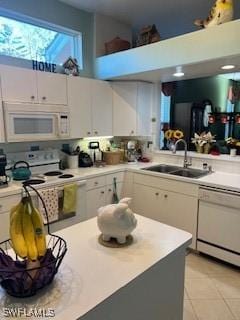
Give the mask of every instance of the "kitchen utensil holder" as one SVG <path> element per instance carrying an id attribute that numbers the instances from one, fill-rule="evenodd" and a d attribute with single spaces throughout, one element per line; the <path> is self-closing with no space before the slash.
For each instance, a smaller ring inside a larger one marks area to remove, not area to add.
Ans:
<path id="1" fill-rule="evenodd" d="M 22 259 L 16 254 L 13 255 L 13 247 L 10 239 L 4 241 L 0 243 L 0 283 L 7 293 L 12 296 L 22 298 L 33 296 L 41 289 L 48 285 L 52 282 L 67 251 L 67 245 L 65 240 L 59 236 L 51 234 L 50 230 L 48 214 L 44 201 L 38 191 L 30 185 L 26 186 L 23 186 L 26 194 L 26 198 L 31 202 L 31 197 L 28 188 L 32 189 L 38 196 L 42 202 L 46 214 L 47 222 L 47 232 L 48 236 L 47 250 L 45 256 L 39 259 L 40 265 L 39 267 L 27 268 L 27 261 Z"/>

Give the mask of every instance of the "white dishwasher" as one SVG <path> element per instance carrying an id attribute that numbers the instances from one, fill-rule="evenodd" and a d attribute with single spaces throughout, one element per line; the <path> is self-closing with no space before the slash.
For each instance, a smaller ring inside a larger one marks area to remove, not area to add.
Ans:
<path id="1" fill-rule="evenodd" d="M 226 190 L 208 187 L 199 187 L 199 204 L 198 221 L 197 244 L 197 250 L 204 253 L 208 254 L 228 262 L 238 266 L 240 266 L 240 193 Z"/>

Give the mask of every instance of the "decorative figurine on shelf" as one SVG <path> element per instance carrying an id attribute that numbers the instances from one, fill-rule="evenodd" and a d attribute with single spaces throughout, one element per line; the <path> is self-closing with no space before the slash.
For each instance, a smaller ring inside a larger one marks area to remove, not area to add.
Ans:
<path id="1" fill-rule="evenodd" d="M 102 233 L 101 237 L 103 242 L 109 242 L 112 238 L 116 239 L 118 244 L 126 244 L 127 238 L 136 227 L 137 221 L 132 211 L 129 207 L 130 201 L 131 203 L 131 198 L 125 198 L 120 200 L 118 204 L 112 204 L 99 208 L 98 211 L 97 223 L 99 228 Z"/>
<path id="2" fill-rule="evenodd" d="M 227 22 L 231 21 L 233 18 L 233 0 L 216 0 L 215 4 L 212 8 L 208 16 L 205 20 L 198 19 L 194 21 L 195 25 L 200 27 L 205 28 L 218 25 Z"/>
<path id="3" fill-rule="evenodd" d="M 79 67 L 77 61 L 77 59 L 70 57 L 64 62 L 63 66 L 65 71 L 65 74 L 69 75 L 78 76 L 79 76 Z"/>
<path id="4" fill-rule="evenodd" d="M 152 26 L 148 26 L 141 29 L 140 34 L 138 37 L 137 44 L 137 46 L 139 46 L 145 45 L 160 41 L 160 35 L 154 23 Z"/>

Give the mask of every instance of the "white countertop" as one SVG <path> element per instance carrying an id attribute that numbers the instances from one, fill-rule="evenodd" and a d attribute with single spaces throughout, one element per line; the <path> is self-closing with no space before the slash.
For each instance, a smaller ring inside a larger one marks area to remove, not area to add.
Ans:
<path id="1" fill-rule="evenodd" d="M 16 306 L 30 308 L 38 307 L 39 308 L 54 308 L 56 315 L 53 319 L 76 319 L 86 313 L 155 264 L 164 259 L 167 255 L 181 247 L 187 247 L 191 242 L 192 235 L 186 232 L 163 224 L 141 216 L 136 215 L 138 222 L 137 228 L 133 232 L 134 241 L 131 246 L 123 248 L 108 248 L 101 246 L 98 242 L 98 237 L 100 233 L 97 227 L 96 218 L 86 221 L 60 231 L 56 233 L 67 241 L 68 250 L 58 273 L 53 284 L 45 290 L 45 295 L 41 294 L 31 298 L 21 299 L 15 299 L 8 296 L 0 288 L 0 311 L 4 307 L 11 307 Z"/>
<path id="2" fill-rule="evenodd" d="M 63 173 L 70 173 L 78 176 L 77 179 L 82 180 L 100 175 L 108 174 L 127 170 L 128 171 L 136 172 L 140 172 L 148 175 L 157 176 L 168 179 L 182 181 L 187 183 L 191 183 L 199 185 L 203 185 L 225 189 L 236 191 L 240 192 L 240 174 L 227 173 L 223 172 L 214 172 L 201 178 L 197 179 L 189 178 L 167 174 L 141 170 L 143 168 L 152 166 L 160 163 L 149 162 L 151 163 L 122 164 L 116 165 L 106 165 L 108 166 L 98 168 L 94 167 L 73 169 L 66 169 Z M 0 196 L 5 196 L 13 194 L 21 193 L 21 185 L 17 182 L 12 181 L 9 185 L 9 187 L 0 189 Z"/>

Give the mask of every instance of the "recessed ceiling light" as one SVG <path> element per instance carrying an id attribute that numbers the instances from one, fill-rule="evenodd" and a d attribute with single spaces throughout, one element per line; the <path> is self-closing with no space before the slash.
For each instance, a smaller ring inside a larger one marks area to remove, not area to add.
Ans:
<path id="1" fill-rule="evenodd" d="M 180 77 L 184 76 L 184 73 L 183 72 L 177 72 L 172 75 L 176 77 Z"/>
<path id="2" fill-rule="evenodd" d="M 176 68 L 176 72 L 172 75 L 176 77 L 180 77 L 184 76 L 184 73 L 182 71 L 182 66 L 177 66 Z"/>
<path id="3" fill-rule="evenodd" d="M 225 65 L 220 68 L 224 70 L 229 70 L 235 68 L 235 66 L 233 65 Z"/>

